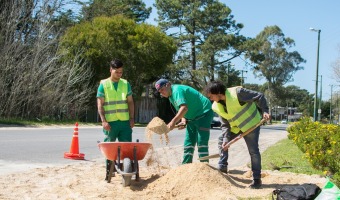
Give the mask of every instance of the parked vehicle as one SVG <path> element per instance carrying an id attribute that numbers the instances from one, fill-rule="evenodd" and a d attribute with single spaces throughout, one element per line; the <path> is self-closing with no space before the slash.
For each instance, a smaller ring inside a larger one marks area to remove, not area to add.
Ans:
<path id="1" fill-rule="evenodd" d="M 281 124 L 287 124 L 287 120 L 283 120 L 282 119 Z"/>
<path id="2" fill-rule="evenodd" d="M 214 115 L 213 119 L 211 123 L 211 128 L 218 127 L 222 126 L 221 125 L 221 121 L 220 123 L 219 117 L 215 112 Z"/>

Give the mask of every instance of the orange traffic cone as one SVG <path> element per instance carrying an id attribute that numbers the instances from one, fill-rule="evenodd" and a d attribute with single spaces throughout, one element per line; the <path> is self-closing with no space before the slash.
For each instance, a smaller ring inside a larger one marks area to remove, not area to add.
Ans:
<path id="1" fill-rule="evenodd" d="M 80 160 L 84 160 L 84 158 L 85 154 L 79 153 L 79 149 L 78 134 L 78 122 L 76 122 L 73 135 L 72 141 L 70 149 L 70 152 L 65 152 L 64 154 L 64 158 L 71 159 Z"/>

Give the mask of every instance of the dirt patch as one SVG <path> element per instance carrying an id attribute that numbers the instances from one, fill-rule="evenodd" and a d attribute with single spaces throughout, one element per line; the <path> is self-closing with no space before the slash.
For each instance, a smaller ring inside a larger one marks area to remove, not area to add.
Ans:
<path id="1" fill-rule="evenodd" d="M 12 200 L 21 199 L 33 199 L 37 200 L 54 199 L 72 199 L 76 200 L 81 199 L 125 199 L 152 199 L 156 200 L 163 199 L 185 199 L 189 200 L 200 199 L 226 200 L 243 199 L 271 199 L 271 192 L 276 188 L 294 184 L 310 183 L 314 183 L 322 187 L 326 179 L 316 175 L 310 176 L 302 174 L 286 173 L 275 171 L 263 171 L 263 188 L 256 190 L 247 187 L 252 181 L 250 169 L 246 165 L 249 161 L 249 156 L 244 141 L 240 140 L 229 149 L 230 162 L 229 163 L 229 174 L 220 173 L 215 167 L 218 159 L 212 159 L 209 164 L 205 163 L 201 163 L 197 161 L 197 149 L 194 155 L 194 163 L 191 164 L 181 165 L 183 153 L 183 147 L 179 146 L 168 146 L 161 148 L 149 150 L 145 158 L 139 162 L 140 166 L 140 181 L 133 180 L 131 186 L 123 187 L 121 183 L 123 178 L 118 174 L 112 178 L 110 183 L 105 182 L 105 166 L 104 158 L 87 161 L 76 161 L 71 165 L 38 168 L 16 173 L 0 175 L 0 199 Z M 274 132 L 276 134 L 260 135 L 260 151 L 262 152 L 268 147 L 281 139 L 286 138 L 286 132 Z M 209 141 L 209 148 L 210 154 L 217 153 L 217 141 Z"/>
<path id="2" fill-rule="evenodd" d="M 209 164 L 196 162 L 191 164 L 172 166 L 176 163 L 159 163 L 148 167 L 145 162 L 141 162 L 140 175 L 140 181 L 132 181 L 131 187 L 123 187 L 121 183 L 122 179 L 121 175 L 117 175 L 111 179 L 111 183 L 107 183 L 104 179 L 105 168 L 103 159 L 93 161 L 85 161 L 74 164 L 61 167 L 56 167 L 40 168 L 24 172 L 11 174 L 0 176 L 0 199 L 75 199 L 233 199 L 246 198 L 267 199 L 275 188 L 293 184 L 311 183 L 315 183 L 322 187 L 326 180 L 322 177 L 318 176 L 310 176 L 301 174 L 285 173 L 274 171 L 265 171 L 266 175 L 263 179 L 263 188 L 258 190 L 254 190 L 247 187 L 251 182 L 249 175 L 249 170 L 246 166 L 230 169 L 228 174 L 221 173 Z"/>

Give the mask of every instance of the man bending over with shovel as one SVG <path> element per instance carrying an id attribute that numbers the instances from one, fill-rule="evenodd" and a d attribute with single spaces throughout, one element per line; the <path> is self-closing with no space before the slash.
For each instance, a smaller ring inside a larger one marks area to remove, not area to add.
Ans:
<path id="1" fill-rule="evenodd" d="M 189 86 L 177 84 L 172 84 L 166 79 L 159 79 L 155 84 L 155 88 L 163 97 L 168 98 L 171 103 L 175 108 L 177 112 L 175 116 L 167 125 L 169 130 L 173 130 L 177 125 L 180 129 L 184 129 L 186 126 L 186 134 L 184 144 L 184 153 L 183 160 L 182 164 L 192 163 L 194 150 L 197 142 L 198 149 L 198 153 L 199 157 L 209 156 L 208 149 L 208 143 L 210 136 L 210 130 L 211 122 L 213 118 L 213 112 L 211 109 L 211 103 L 208 98 L 203 95 L 193 88 Z M 208 162 L 208 160 L 202 160 L 202 162 Z"/>
<path id="2" fill-rule="evenodd" d="M 267 120 L 271 119 L 268 113 L 268 106 L 264 95 L 261 93 L 246 89 L 239 86 L 237 87 L 226 88 L 222 82 L 214 81 L 207 85 L 205 92 L 209 99 L 213 101 L 212 108 L 220 117 L 222 132 L 219 138 L 218 146 L 221 152 L 218 167 L 221 172 L 227 173 L 228 161 L 228 142 L 241 135 L 244 137 L 251 159 L 251 169 L 253 173 L 253 181 L 250 186 L 251 188 L 258 189 L 262 187 L 261 174 L 261 157 L 258 143 L 259 139 L 261 118 Z M 249 134 L 242 134 L 245 132 Z"/>

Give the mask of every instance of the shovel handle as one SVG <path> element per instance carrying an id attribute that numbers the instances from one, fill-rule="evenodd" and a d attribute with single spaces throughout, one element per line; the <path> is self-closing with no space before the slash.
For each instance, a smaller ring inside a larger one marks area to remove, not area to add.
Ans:
<path id="1" fill-rule="evenodd" d="M 177 125 L 176 123 L 175 128 L 184 128 L 182 129 L 186 128 L 186 125 Z"/>
<path id="2" fill-rule="evenodd" d="M 225 151 L 234 143 L 248 134 L 264 123 L 267 120 L 263 119 L 260 122 L 253 127 L 244 132 L 232 140 L 228 142 L 224 148 L 223 147 L 223 151 Z"/>

